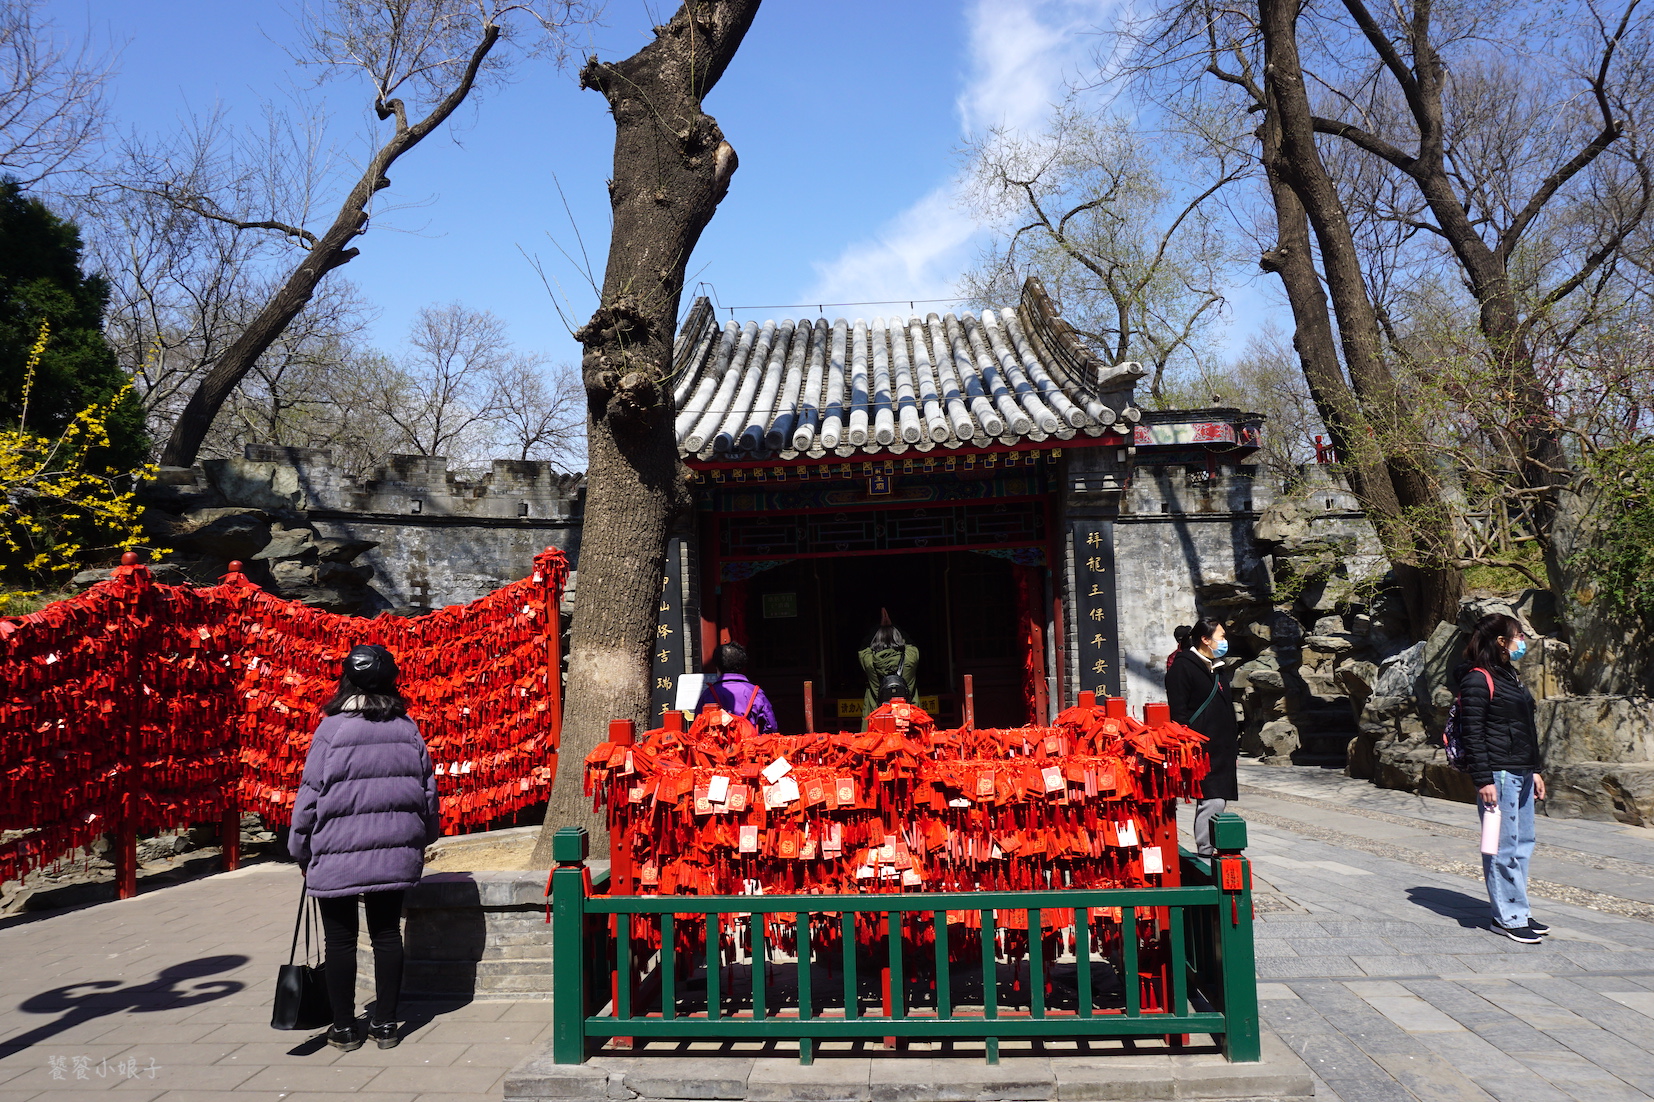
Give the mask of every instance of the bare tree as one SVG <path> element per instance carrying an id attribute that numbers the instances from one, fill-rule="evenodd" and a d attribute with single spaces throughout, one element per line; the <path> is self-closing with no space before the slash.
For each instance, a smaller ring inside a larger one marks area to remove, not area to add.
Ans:
<path id="1" fill-rule="evenodd" d="M 1507 433 L 1488 425 L 1528 489 L 1547 490 L 1567 482 L 1569 462 L 1534 361 L 1534 331 L 1555 305 L 1587 286 L 1616 259 L 1628 235 L 1645 221 L 1654 193 L 1654 176 L 1643 155 L 1634 123 L 1649 85 L 1643 62 L 1648 42 L 1639 0 L 1628 0 L 1607 10 L 1588 2 L 1582 23 L 1571 26 L 1560 67 L 1533 58 L 1537 70 L 1523 77 L 1506 57 L 1491 56 L 1482 44 L 1492 36 L 1530 30 L 1498 9 L 1439 7 L 1431 0 L 1373 9 L 1361 0 L 1342 0 L 1360 52 L 1323 79 L 1336 91 L 1339 110 L 1307 119 L 1315 133 L 1336 136 L 1411 183 L 1419 209 L 1406 228 L 1439 240 L 1456 262 L 1479 316 L 1493 382 L 1520 395 L 1526 412 Z M 1559 233 L 1553 243 L 1534 239 L 1558 213 L 1573 214 L 1577 233 Z M 1550 493 L 1534 494 L 1534 524 L 1543 537 Z M 1542 89 L 1534 81 L 1540 75 L 1554 87 Z"/>
<path id="2" fill-rule="evenodd" d="M 75 45 L 57 35 L 51 22 L 41 18 L 42 0 L 0 0 L 0 175 L 12 177 L 27 188 L 75 166 L 101 136 L 106 114 L 102 91 L 111 66 L 95 54 L 88 40 Z"/>
<path id="3" fill-rule="evenodd" d="M 341 280 L 325 286 L 254 364 L 247 377 L 231 396 L 202 449 L 213 456 L 241 455 L 247 442 L 311 448 L 331 447 L 342 434 L 350 436 L 350 411 L 362 405 L 349 399 L 359 391 L 373 392 L 360 375 L 369 374 L 380 357 L 365 345 L 365 330 L 372 315 L 352 284 Z M 393 432 L 387 427 L 370 435 L 387 443 L 375 458 L 388 454 Z"/>
<path id="4" fill-rule="evenodd" d="M 1180 0 L 1131 28 L 1136 74 L 1158 105 L 1193 127 L 1226 111 L 1232 134 L 1251 130 L 1267 183 L 1273 236 L 1262 243 L 1260 264 L 1281 277 L 1295 320 L 1295 341 L 1314 402 L 1403 579 L 1415 631 L 1454 617 L 1463 568 L 1498 569 L 1537 579 L 1536 544 L 1543 544 L 1550 587 L 1567 600 L 1569 540 L 1591 526 L 1579 522 L 1577 440 L 1567 365 L 1592 358 L 1599 345 L 1648 317 L 1650 181 L 1641 118 L 1650 88 L 1650 29 L 1638 0 L 1555 8 L 1416 0 L 1375 8 L 1363 0 L 1311 5 L 1264 0 L 1251 7 Z"/>
<path id="5" fill-rule="evenodd" d="M 688 502 L 672 424 L 670 388 L 674 334 L 688 257 L 728 189 L 736 164 L 735 152 L 702 104 L 733 58 L 759 8 L 759 0 L 684 0 L 671 19 L 655 28 L 653 39 L 632 57 L 611 63 L 592 58 L 581 71 L 582 86 L 598 90 L 608 102 L 617 129 L 610 193 L 613 224 L 599 307 L 577 335 L 584 345 L 582 373 L 587 402 L 588 474 L 580 569 L 573 624 L 561 762 L 546 812 L 546 826 L 586 822 L 600 838 L 607 834 L 583 795 L 581 761 L 605 737 L 609 719 L 647 719 L 650 661 L 667 536 L 672 516 Z M 534 860 L 549 860 L 552 829 L 542 831 Z"/>
<path id="6" fill-rule="evenodd" d="M 420 309 L 412 325 L 409 339 L 410 353 L 388 369 L 379 384 L 375 413 L 398 429 L 400 445 L 415 454 L 452 457 L 463 461 L 472 459 L 488 437 L 498 396 L 495 378 L 516 357 L 505 334 L 504 323 L 494 314 L 452 303 Z"/>
<path id="7" fill-rule="evenodd" d="M 583 389 L 576 371 L 565 364 L 549 370 L 541 358 L 519 354 L 509 357 L 490 374 L 495 393 L 492 409 L 493 436 L 502 449 L 522 460 L 536 459 L 553 462 L 571 471 L 583 466 L 585 410 Z"/>
<path id="8" fill-rule="evenodd" d="M 86 231 L 89 257 L 110 287 L 105 334 L 123 367 L 132 373 L 150 426 L 172 425 L 192 392 L 279 286 L 286 247 L 265 235 L 242 232 L 222 222 L 197 217 L 155 195 L 121 185 L 156 154 L 138 141 L 127 141 L 118 157 L 99 172 L 91 189 L 71 206 Z M 348 362 L 371 314 L 350 283 L 326 283 L 256 360 L 202 445 L 208 455 L 234 453 L 248 439 L 265 443 L 290 443 L 305 413 L 325 400 L 330 373 L 321 368 Z M 178 166 L 200 181 L 215 179 L 225 166 L 217 140 L 223 130 L 214 117 L 193 128 L 175 148 Z"/>
<path id="9" fill-rule="evenodd" d="M 368 79 L 374 113 L 391 131 L 378 143 L 328 224 L 318 232 L 307 227 L 308 203 L 295 212 L 241 207 L 237 190 L 212 190 L 186 173 L 169 172 L 165 164 L 148 180 L 133 185 L 178 208 L 241 231 L 273 234 L 302 253 L 271 295 L 217 359 L 185 404 L 161 457 L 166 465 L 188 465 L 194 460 L 220 409 L 260 356 L 309 302 L 324 277 L 359 254 L 352 242 L 366 231 L 376 194 L 390 185 L 388 173 L 395 162 L 448 120 L 480 84 L 503 77 L 505 64 L 495 49 L 506 32 L 508 16 L 532 30 L 537 43 L 560 54 L 568 26 L 588 15 L 586 0 L 539 0 L 535 4 L 490 0 L 335 0 L 305 13 L 305 44 L 298 63 L 316 67 L 323 79 L 350 72 Z M 280 157 L 265 160 L 280 173 Z"/>
<path id="10" fill-rule="evenodd" d="M 1000 230 L 999 238 L 964 282 L 971 297 L 985 303 L 1012 301 L 1027 274 L 1039 274 L 1062 307 L 1065 318 L 1117 362 L 1138 359 L 1150 367 L 1150 393 L 1157 403 L 1163 398 L 1167 368 L 1180 361 L 1198 366 L 1207 334 L 1223 309 L 1222 278 L 1229 251 L 1211 211 L 1213 197 L 1248 171 L 1243 161 L 1231 165 L 1223 155 L 1175 161 L 1148 150 L 1154 137 L 1123 117 L 1098 112 L 1073 96 L 1056 110 L 1047 131 L 1032 136 L 997 128 L 970 148 L 970 172 L 978 208 Z"/>

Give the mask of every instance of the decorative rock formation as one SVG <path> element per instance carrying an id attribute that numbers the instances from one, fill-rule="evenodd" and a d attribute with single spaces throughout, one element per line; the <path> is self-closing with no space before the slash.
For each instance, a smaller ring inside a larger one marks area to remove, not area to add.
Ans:
<path id="1" fill-rule="evenodd" d="M 342 614 L 368 611 L 373 567 L 353 564 L 355 559 L 376 545 L 371 541 L 324 538 L 299 509 L 303 497 L 291 466 L 242 460 L 212 460 L 195 469 L 163 468 L 157 479 L 140 489 L 145 533 L 169 553 L 151 569 L 159 581 L 213 584 L 226 572 L 230 560 L 242 560 L 247 575 L 265 589 L 286 598 Z M 110 575 L 108 570 L 78 574 L 73 583 L 82 589 Z"/>

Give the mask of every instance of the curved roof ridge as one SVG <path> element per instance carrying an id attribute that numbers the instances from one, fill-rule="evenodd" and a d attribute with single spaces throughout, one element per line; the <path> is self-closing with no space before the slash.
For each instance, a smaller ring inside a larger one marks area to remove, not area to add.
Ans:
<path id="1" fill-rule="evenodd" d="M 695 300 L 675 341 L 671 390 L 676 438 L 686 459 L 782 460 L 952 449 L 1125 434 L 1142 417 L 1133 400 L 1134 385 L 1144 372 L 1138 363 L 1106 364 L 1059 315 L 1037 277 L 1029 277 L 1015 306 L 854 319 L 815 317 L 719 324 L 707 299 Z"/>

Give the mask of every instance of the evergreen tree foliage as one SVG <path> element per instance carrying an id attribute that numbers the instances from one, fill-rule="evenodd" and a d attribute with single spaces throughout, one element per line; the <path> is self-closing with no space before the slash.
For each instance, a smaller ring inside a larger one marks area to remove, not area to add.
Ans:
<path id="1" fill-rule="evenodd" d="M 8 179 L 0 181 L 0 427 L 21 428 L 46 437 L 60 437 L 83 409 L 115 402 L 107 419 L 108 445 L 99 447 L 98 465 L 127 471 L 143 463 L 148 445 L 141 408 L 103 334 L 102 320 L 109 290 L 101 276 L 85 274 L 80 267 L 82 248 L 79 230 Z M 24 409 L 26 366 L 44 320 L 50 327 L 51 339 L 39 361 Z"/>

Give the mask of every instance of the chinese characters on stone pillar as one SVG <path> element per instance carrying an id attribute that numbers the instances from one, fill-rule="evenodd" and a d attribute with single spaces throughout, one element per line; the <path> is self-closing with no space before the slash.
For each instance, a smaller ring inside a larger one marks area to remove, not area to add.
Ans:
<path id="1" fill-rule="evenodd" d="M 1122 694 L 1117 626 L 1117 600 L 1115 583 L 1113 525 L 1112 521 L 1081 519 L 1070 522 L 1074 572 L 1072 614 L 1076 627 L 1078 666 L 1077 689 L 1094 691 L 1100 696 Z"/>
<path id="2" fill-rule="evenodd" d="M 674 701 L 677 676 L 685 672 L 686 641 L 682 592 L 681 537 L 673 537 L 668 542 L 659 598 L 653 657 L 651 665 L 651 718 L 658 718 L 671 708 Z"/>

